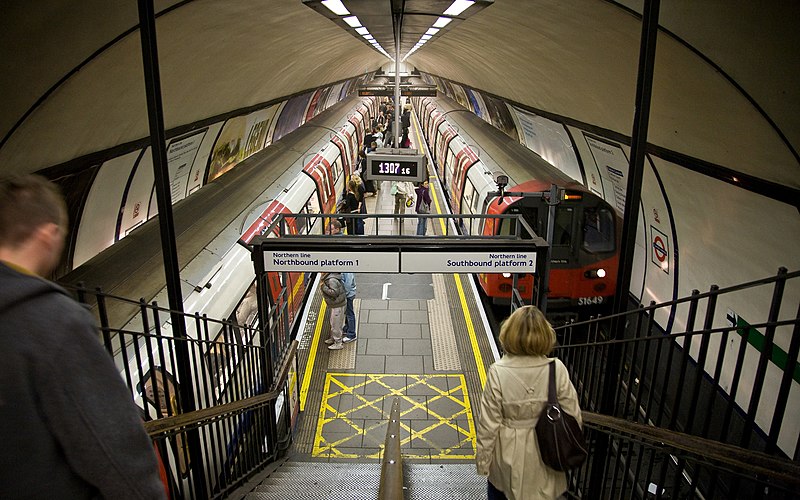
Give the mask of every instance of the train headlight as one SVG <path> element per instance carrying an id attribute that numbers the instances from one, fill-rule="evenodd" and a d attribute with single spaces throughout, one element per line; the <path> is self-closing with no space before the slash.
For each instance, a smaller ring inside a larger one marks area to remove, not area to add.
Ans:
<path id="1" fill-rule="evenodd" d="M 502 277 L 505 278 L 509 278 L 511 277 L 511 273 L 502 273 Z"/>
<path id="2" fill-rule="evenodd" d="M 597 268 L 599 269 L 592 269 L 585 272 L 584 275 L 587 278 L 591 279 L 602 278 L 606 277 L 606 273 L 605 269 L 601 268 Z"/>

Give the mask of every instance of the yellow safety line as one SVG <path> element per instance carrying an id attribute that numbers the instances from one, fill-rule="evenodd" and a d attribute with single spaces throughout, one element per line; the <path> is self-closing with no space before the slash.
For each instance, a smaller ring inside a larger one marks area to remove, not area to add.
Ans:
<path id="1" fill-rule="evenodd" d="M 419 126 L 418 120 L 416 119 L 416 115 L 414 115 L 413 123 L 417 140 L 417 145 L 421 146 L 423 143 Z M 436 213 L 441 214 L 442 212 L 438 198 L 435 189 L 431 189 L 429 193 L 432 193 L 434 205 L 436 208 Z M 442 234 L 446 234 L 446 219 L 442 218 L 443 219 L 438 219 L 441 229 Z M 435 167 L 432 166 L 432 170 L 429 172 L 433 172 L 435 179 L 436 177 L 435 171 L 436 173 Z M 433 159 L 433 155 L 430 155 L 430 158 Z"/>
<path id="2" fill-rule="evenodd" d="M 481 387 L 484 387 L 486 382 L 486 376 L 484 364 L 480 352 L 474 327 L 472 321 L 470 312 L 466 302 L 464 291 L 462 287 L 460 274 L 453 274 L 458 292 L 468 331 L 472 349 L 481 384 Z"/>
<path id="3" fill-rule="evenodd" d="M 303 380 L 300 392 L 300 411 L 304 411 L 309 388 L 310 386 L 313 369 L 318 347 L 320 334 L 324 323 L 325 314 L 327 307 L 325 301 L 322 301 L 311 341 L 311 345 L 308 360 L 304 371 Z"/>

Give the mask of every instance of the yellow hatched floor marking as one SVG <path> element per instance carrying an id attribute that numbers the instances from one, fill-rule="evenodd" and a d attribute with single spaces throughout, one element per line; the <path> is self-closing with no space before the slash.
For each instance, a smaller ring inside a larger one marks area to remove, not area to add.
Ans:
<path id="1" fill-rule="evenodd" d="M 474 328 L 469 309 L 467 305 L 465 296 L 461 281 L 461 274 L 454 274 L 455 281 L 459 297 L 464 315 L 472 349 L 482 389 L 485 385 L 486 381 L 486 371 L 477 341 L 476 333 Z"/>
<path id="2" fill-rule="evenodd" d="M 380 452 L 368 453 L 376 446 L 368 446 L 363 453 L 342 451 L 339 447 L 347 447 L 347 442 L 357 437 L 366 436 L 387 423 L 388 415 L 383 414 L 384 398 L 400 397 L 410 406 L 401 412 L 401 428 L 408 434 L 401 442 L 401 446 L 410 444 L 416 439 L 428 445 L 430 452 L 423 455 L 415 454 L 420 448 L 403 448 L 403 456 L 409 458 L 428 458 L 470 460 L 475 458 L 476 440 L 475 427 L 464 374 L 375 374 L 327 373 L 314 440 L 312 456 L 326 455 L 332 458 L 380 458 Z M 441 427 L 448 427 L 456 432 L 458 439 L 452 446 L 441 448 L 425 435 Z M 455 403 L 457 410 L 450 416 L 434 410 L 437 401 L 447 401 Z M 353 395 L 353 407 L 335 408 L 330 401 L 343 395 Z M 337 427 L 336 438 L 328 439 L 324 436 L 325 426 L 333 421 L 342 422 Z M 451 389 L 443 389 L 432 383 L 433 379 L 446 381 L 455 379 L 458 383 Z M 356 390 L 371 384 L 380 387 L 379 394 L 358 394 Z M 408 385 L 401 387 L 391 387 L 384 379 L 404 377 Z M 376 418 L 354 418 L 354 414 L 365 409 L 374 410 Z M 433 394 L 407 394 L 408 390 L 420 386 L 428 387 Z M 418 410 L 426 413 L 427 419 L 402 419 L 411 413 Z M 413 430 L 409 424 L 411 420 L 429 422 L 423 429 Z M 457 423 L 456 418 L 466 418 L 467 429 Z M 377 422 L 362 428 L 359 423 L 368 420 Z M 424 403 L 413 399 L 424 397 Z M 380 448 L 383 444 L 383 436 L 380 436 Z"/>
<path id="3" fill-rule="evenodd" d="M 300 393 L 300 411 L 304 411 L 309 388 L 310 386 L 316 356 L 319 343 L 319 338 L 325 319 L 325 315 L 327 307 L 324 299 L 321 304 L 319 313 L 316 319 L 316 323 L 313 335 L 310 344 L 310 349 L 308 358 L 304 372 Z"/>

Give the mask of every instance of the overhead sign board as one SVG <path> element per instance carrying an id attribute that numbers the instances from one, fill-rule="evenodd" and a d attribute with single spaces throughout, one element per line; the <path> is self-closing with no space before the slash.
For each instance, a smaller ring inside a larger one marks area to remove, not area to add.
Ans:
<path id="1" fill-rule="evenodd" d="M 394 84 L 387 86 L 381 86 L 361 87 L 357 90 L 360 97 L 387 96 L 395 96 Z M 426 87 L 401 87 L 400 91 L 401 96 L 410 97 L 436 97 L 437 93 L 437 89 L 436 86 Z"/>
<path id="2" fill-rule="evenodd" d="M 401 255 L 400 269 L 405 273 L 534 273 L 536 269 L 536 252 L 460 252 L 456 254 L 449 252 L 406 252 Z"/>
<path id="3" fill-rule="evenodd" d="M 381 273 L 441 273 L 445 274 L 460 273 L 534 273 L 536 269 L 536 252 L 464 252 L 456 254 L 449 252 L 423 252 L 377 251 L 355 252 L 305 251 L 264 251 L 264 271 L 282 271 Z"/>
<path id="4" fill-rule="evenodd" d="M 368 167 L 365 174 L 367 180 L 376 180 L 403 181 L 420 182 L 428 176 L 424 154 L 381 154 L 369 153 L 367 156 L 367 163 Z"/>
<path id="5" fill-rule="evenodd" d="M 366 252 L 362 253 L 323 251 L 264 251 L 264 271 L 268 271 L 344 272 L 377 273 L 399 273 L 399 260 L 396 252 Z"/>

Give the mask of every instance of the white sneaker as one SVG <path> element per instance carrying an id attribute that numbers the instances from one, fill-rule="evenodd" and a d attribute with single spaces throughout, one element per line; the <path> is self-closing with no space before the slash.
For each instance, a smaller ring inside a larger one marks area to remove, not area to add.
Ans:
<path id="1" fill-rule="evenodd" d="M 328 349 L 331 350 L 340 350 L 344 348 L 344 346 L 343 342 L 339 341 L 340 342 L 335 342 L 328 346 Z"/>
<path id="2" fill-rule="evenodd" d="M 333 338 L 329 337 L 325 341 L 324 340 L 325 344 L 330 345 L 334 343 L 335 342 Z"/>
<path id="3" fill-rule="evenodd" d="M 346 335 L 344 335 L 342 341 L 345 345 L 346 344 L 353 342 L 357 340 L 357 338 L 356 336 L 350 337 Z"/>

